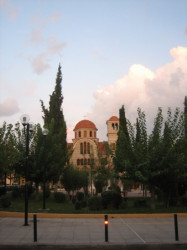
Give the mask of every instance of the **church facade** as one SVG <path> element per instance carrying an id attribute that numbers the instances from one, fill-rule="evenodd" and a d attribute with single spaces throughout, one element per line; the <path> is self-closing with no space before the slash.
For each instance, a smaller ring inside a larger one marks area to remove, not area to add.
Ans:
<path id="1" fill-rule="evenodd" d="M 103 149 L 103 146 L 104 142 L 100 142 L 98 137 L 97 136 L 97 132 L 98 130 L 96 126 L 92 121 L 88 120 L 82 120 L 76 124 L 74 130 L 74 134 L 73 143 L 70 144 L 72 150 L 72 154 L 70 159 L 70 163 L 75 167 L 81 168 L 83 166 L 88 168 L 91 166 L 92 162 L 93 160 L 97 166 L 98 153 L 102 153 Z M 107 127 L 107 131 L 108 145 L 115 147 L 115 146 L 118 136 L 117 134 L 119 130 L 119 118 L 115 116 L 113 116 L 109 118 L 106 123 Z"/>

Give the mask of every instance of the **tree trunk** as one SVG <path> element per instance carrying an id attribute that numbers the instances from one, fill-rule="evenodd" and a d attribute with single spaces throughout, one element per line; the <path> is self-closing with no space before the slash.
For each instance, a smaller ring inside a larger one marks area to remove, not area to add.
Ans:
<path id="1" fill-rule="evenodd" d="M 151 206 L 150 204 L 151 208 L 151 209 L 155 209 L 156 208 L 155 201 L 155 193 L 153 189 L 151 192 Z"/>
<path id="2" fill-rule="evenodd" d="M 39 200 L 39 184 L 37 183 L 35 184 L 36 188 L 35 195 L 35 200 Z"/>

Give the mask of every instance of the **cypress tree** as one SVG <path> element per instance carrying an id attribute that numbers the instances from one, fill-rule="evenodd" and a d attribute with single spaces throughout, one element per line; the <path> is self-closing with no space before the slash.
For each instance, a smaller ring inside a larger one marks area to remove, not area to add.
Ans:
<path id="1" fill-rule="evenodd" d="M 131 148 L 131 144 L 128 130 L 127 125 L 127 121 L 126 119 L 124 106 L 122 106 L 122 107 L 119 111 L 119 127 L 118 138 L 116 144 L 116 150 L 114 160 L 114 164 L 117 171 L 121 172 L 126 171 L 130 164 L 131 160 L 132 152 Z"/>
<path id="2" fill-rule="evenodd" d="M 41 99 L 41 105 L 44 116 L 43 116 L 45 128 L 46 126 L 49 130 L 46 140 L 46 156 L 49 159 L 44 161 L 48 163 L 48 167 L 47 171 L 48 175 L 48 180 L 53 180 L 54 182 L 58 181 L 60 175 L 61 175 L 63 168 L 68 160 L 67 145 L 66 137 L 67 137 L 66 131 L 67 131 L 62 108 L 63 97 L 62 94 L 62 85 L 61 87 L 62 78 L 61 65 L 59 65 L 56 80 L 56 84 L 54 90 L 50 96 L 49 105 L 48 110 L 44 105 L 43 101 Z"/>
<path id="3" fill-rule="evenodd" d="M 50 94 L 49 109 L 45 108 L 43 101 L 41 101 L 42 110 L 44 114 L 43 118 L 44 120 L 44 124 L 48 126 L 51 122 L 52 119 L 54 119 L 54 131 L 55 133 L 59 133 L 60 130 L 64 124 L 65 123 L 62 109 L 61 108 L 63 100 L 62 91 L 62 85 L 61 87 L 62 77 L 61 66 L 59 65 L 56 79 L 56 83 L 55 88 L 52 94 L 51 96 Z"/>

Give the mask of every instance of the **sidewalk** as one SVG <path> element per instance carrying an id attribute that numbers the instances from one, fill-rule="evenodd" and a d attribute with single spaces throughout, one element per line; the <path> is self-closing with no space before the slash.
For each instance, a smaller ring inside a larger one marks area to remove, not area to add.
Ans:
<path id="1" fill-rule="evenodd" d="M 187 218 L 186 214 L 182 214 L 178 215 L 179 242 L 175 240 L 174 220 L 172 215 L 144 215 L 140 216 L 134 215 L 109 215 L 108 236 L 108 242 L 105 242 L 105 236 L 104 215 L 87 215 L 90 218 L 85 218 L 85 215 L 72 215 L 70 219 L 70 215 L 52 215 L 57 218 L 49 218 L 50 214 L 38 214 L 37 225 L 37 242 L 34 242 L 33 223 L 32 213 L 29 217 L 29 226 L 23 226 L 24 222 L 23 214 L 11 214 L 15 217 L 4 217 L 9 214 L 2 214 L 0 211 L 0 249 L 59 249 L 63 248 L 76 249 L 86 249 L 90 248 L 95 249 L 124 249 L 150 249 L 168 249 L 187 249 Z M 156 248 L 162 246 L 162 248 Z"/>

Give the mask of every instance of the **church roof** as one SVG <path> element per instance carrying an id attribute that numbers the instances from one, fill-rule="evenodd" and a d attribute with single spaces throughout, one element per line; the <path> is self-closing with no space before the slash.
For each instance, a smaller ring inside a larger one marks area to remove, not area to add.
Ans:
<path id="1" fill-rule="evenodd" d="M 78 129 L 86 128 L 90 128 L 94 129 L 98 130 L 97 129 L 94 123 L 88 120 L 81 120 L 81 121 L 77 123 L 74 129 L 74 131 Z"/>
<path id="2" fill-rule="evenodd" d="M 111 118 L 107 121 L 119 121 L 119 118 L 117 116 L 114 116 L 110 117 Z"/>

